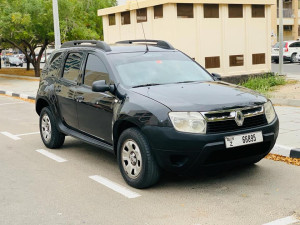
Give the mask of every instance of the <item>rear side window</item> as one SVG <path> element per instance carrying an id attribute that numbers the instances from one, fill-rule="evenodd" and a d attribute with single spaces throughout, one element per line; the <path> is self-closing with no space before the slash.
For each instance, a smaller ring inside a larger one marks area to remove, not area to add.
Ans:
<path id="1" fill-rule="evenodd" d="M 70 53 L 67 58 L 67 59 L 65 63 L 63 77 L 65 79 L 74 82 L 76 82 L 78 77 L 80 73 L 80 69 L 81 61 L 83 53 Z"/>
<path id="2" fill-rule="evenodd" d="M 50 63 L 49 61 L 48 71 L 48 75 L 51 76 L 57 76 L 59 71 L 62 59 L 62 52 L 57 52 L 59 53 L 55 53 L 51 59 Z"/>
<path id="3" fill-rule="evenodd" d="M 300 42 L 294 42 L 296 43 L 292 43 L 289 47 L 300 47 Z"/>
<path id="4" fill-rule="evenodd" d="M 108 73 L 104 64 L 97 56 L 90 54 L 89 55 L 87 61 L 85 70 L 85 74 L 83 83 L 86 85 L 91 87 L 94 81 L 103 80 L 105 80 L 107 84 L 108 82 L 109 84 L 109 77 Z"/>

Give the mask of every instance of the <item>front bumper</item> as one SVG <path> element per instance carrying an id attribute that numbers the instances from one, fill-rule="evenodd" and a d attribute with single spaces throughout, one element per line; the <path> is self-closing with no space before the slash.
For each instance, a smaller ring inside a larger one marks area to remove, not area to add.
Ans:
<path id="1" fill-rule="evenodd" d="M 270 124 L 264 126 L 223 133 L 202 135 L 178 132 L 173 127 L 165 127 L 147 126 L 142 129 L 149 142 L 154 155 L 160 167 L 165 170 L 168 171 L 182 174 L 199 168 L 224 164 L 234 165 L 235 164 L 245 164 L 243 163 L 258 161 L 269 153 L 275 144 L 278 135 L 279 127 L 279 122 L 278 117 Z M 225 145 L 224 137 L 229 136 L 253 132 L 262 130 L 263 136 L 263 142 L 244 146 L 226 149 Z"/>

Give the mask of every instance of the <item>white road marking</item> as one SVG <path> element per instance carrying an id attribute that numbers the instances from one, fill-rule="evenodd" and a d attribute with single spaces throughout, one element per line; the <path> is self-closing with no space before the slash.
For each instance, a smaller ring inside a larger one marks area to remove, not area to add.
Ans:
<path id="1" fill-rule="evenodd" d="M 36 134 L 40 134 L 40 132 L 30 132 L 32 133 L 27 133 L 15 135 L 15 136 L 19 137 L 20 136 L 24 136 Z"/>
<path id="2" fill-rule="evenodd" d="M 265 225 L 287 225 L 295 223 L 300 221 L 299 219 L 298 219 L 294 216 L 290 216 L 288 217 L 282 218 L 268 223 L 262 224 Z"/>
<path id="3" fill-rule="evenodd" d="M 17 137 L 17 136 L 12 134 L 8 132 L 1 132 L 1 134 L 2 134 L 16 141 L 16 140 L 20 140 L 22 138 Z"/>
<path id="4" fill-rule="evenodd" d="M 293 147 L 285 146 L 277 144 L 276 144 L 273 149 L 272 149 L 270 153 L 275 154 L 276 154 L 288 157 L 290 156 L 290 150 L 294 148 Z"/>
<path id="5" fill-rule="evenodd" d="M 98 175 L 93 175 L 88 177 L 103 185 L 119 193 L 128 198 L 136 198 L 141 196 L 141 195 L 128 189 L 128 188 L 122 186 L 118 184 L 113 182 L 106 178 Z"/>
<path id="6" fill-rule="evenodd" d="M 4 103 L 0 104 L 0 106 L 7 105 L 21 104 L 25 104 L 27 102 L 16 102 L 12 103 Z"/>
<path id="7" fill-rule="evenodd" d="M 58 162 L 66 162 L 67 160 L 56 155 L 43 149 L 38 149 L 40 150 L 35 150 L 38 152 Z"/>

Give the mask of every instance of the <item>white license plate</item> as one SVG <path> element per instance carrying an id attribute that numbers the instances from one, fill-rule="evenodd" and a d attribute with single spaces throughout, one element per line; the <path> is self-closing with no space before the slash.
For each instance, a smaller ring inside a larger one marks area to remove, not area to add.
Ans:
<path id="1" fill-rule="evenodd" d="M 225 137 L 225 140 L 226 148 L 231 148 L 246 145 L 262 142 L 263 142 L 263 136 L 261 131 L 257 132 L 256 132 L 244 134 L 232 136 Z"/>

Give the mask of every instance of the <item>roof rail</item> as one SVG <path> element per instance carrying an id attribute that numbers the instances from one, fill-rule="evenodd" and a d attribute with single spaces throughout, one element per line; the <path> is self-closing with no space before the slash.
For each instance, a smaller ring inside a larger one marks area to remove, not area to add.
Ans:
<path id="1" fill-rule="evenodd" d="M 175 49 L 172 45 L 165 41 L 161 40 L 155 40 L 143 39 L 140 39 L 136 40 L 127 40 L 116 42 L 116 44 L 125 44 L 142 43 L 156 43 L 156 46 L 161 48 L 173 50 Z"/>
<path id="2" fill-rule="evenodd" d="M 95 47 L 104 50 L 106 52 L 112 51 L 109 45 L 103 41 L 91 40 L 76 40 L 74 41 L 69 41 L 62 44 L 61 48 L 81 47 Z"/>

